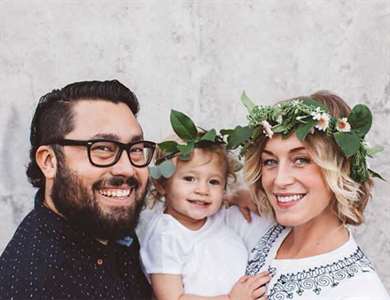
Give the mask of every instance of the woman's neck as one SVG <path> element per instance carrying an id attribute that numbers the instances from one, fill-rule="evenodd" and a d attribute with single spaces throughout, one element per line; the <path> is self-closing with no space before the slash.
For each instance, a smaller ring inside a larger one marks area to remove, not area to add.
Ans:
<path id="1" fill-rule="evenodd" d="M 346 242 L 349 238 L 349 234 L 347 229 L 337 217 L 337 216 L 330 212 L 313 219 L 306 223 L 292 228 L 290 232 L 282 243 L 278 251 L 277 256 L 278 259 L 282 259 L 303 258 L 323 254 L 338 248 Z"/>

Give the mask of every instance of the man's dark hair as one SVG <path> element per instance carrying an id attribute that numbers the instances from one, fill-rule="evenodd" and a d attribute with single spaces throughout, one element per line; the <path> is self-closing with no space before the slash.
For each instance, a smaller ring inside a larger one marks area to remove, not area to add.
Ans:
<path id="1" fill-rule="evenodd" d="M 26 173 L 31 183 L 34 187 L 43 188 L 45 183 L 45 178 L 36 162 L 35 155 L 39 146 L 47 144 L 54 140 L 62 138 L 74 129 L 74 113 L 72 108 L 74 104 L 81 100 L 102 100 L 114 103 L 123 103 L 127 105 L 135 116 L 139 110 L 139 103 L 134 93 L 129 89 L 117 80 L 109 81 L 88 81 L 76 82 L 68 85 L 61 89 L 56 89 L 40 98 L 31 123 L 30 141 L 31 145 L 30 154 L 30 161 Z M 53 145 L 53 149 L 58 159 L 63 159 L 63 153 L 59 146 Z"/>

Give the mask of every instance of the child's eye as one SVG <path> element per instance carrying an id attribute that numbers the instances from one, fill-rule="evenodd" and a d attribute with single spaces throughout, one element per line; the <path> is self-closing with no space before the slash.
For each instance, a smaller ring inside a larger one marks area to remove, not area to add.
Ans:
<path id="1" fill-rule="evenodd" d="M 195 180 L 196 179 L 192 176 L 185 176 L 184 175 L 183 180 L 189 182 L 194 182 Z"/>
<path id="2" fill-rule="evenodd" d="M 298 166 L 303 166 L 310 163 L 312 161 L 309 158 L 305 157 L 298 157 L 294 159 L 294 164 Z"/>
<path id="3" fill-rule="evenodd" d="M 219 185 L 222 183 L 217 179 L 212 179 L 208 182 L 212 185 Z"/>

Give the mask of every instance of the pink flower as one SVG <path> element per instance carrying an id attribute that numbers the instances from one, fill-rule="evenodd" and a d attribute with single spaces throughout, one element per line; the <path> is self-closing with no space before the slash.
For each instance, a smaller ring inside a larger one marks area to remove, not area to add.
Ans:
<path id="1" fill-rule="evenodd" d="M 337 119 L 336 128 L 337 130 L 341 132 L 350 132 L 351 128 L 351 125 L 348 123 L 347 118 L 342 118 L 338 120 Z"/>
<path id="2" fill-rule="evenodd" d="M 272 130 L 272 126 L 270 125 L 268 121 L 265 120 L 261 122 L 261 124 L 263 128 L 263 132 L 268 138 L 272 138 L 272 137 L 274 133 Z"/>

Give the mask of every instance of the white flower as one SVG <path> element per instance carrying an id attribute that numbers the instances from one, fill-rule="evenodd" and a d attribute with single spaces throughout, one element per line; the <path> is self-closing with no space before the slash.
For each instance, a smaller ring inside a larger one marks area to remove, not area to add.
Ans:
<path id="1" fill-rule="evenodd" d="M 272 126 L 270 125 L 268 121 L 265 120 L 261 122 L 261 124 L 263 128 L 263 132 L 268 138 L 272 138 L 273 134 L 274 134 L 272 130 Z"/>
<path id="2" fill-rule="evenodd" d="M 318 112 L 313 112 L 312 115 L 314 120 L 318 120 L 318 123 L 314 126 L 319 130 L 324 131 L 328 128 L 329 124 L 330 117 L 329 114 L 316 111 Z"/>
<path id="3" fill-rule="evenodd" d="M 351 128 L 350 124 L 348 123 L 347 118 L 342 118 L 338 120 L 337 119 L 336 128 L 337 130 L 341 132 L 350 132 Z"/>
<path id="4" fill-rule="evenodd" d="M 302 103 L 302 101 L 298 99 L 294 100 L 292 100 L 291 103 L 293 106 L 296 106 Z"/>

